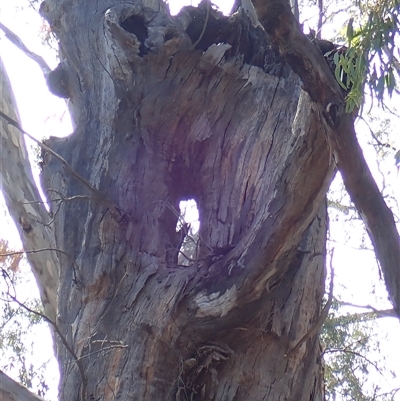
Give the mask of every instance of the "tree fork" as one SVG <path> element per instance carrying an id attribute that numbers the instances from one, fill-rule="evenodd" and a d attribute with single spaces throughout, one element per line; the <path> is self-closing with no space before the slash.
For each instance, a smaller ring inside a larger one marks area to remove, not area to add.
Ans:
<path id="1" fill-rule="evenodd" d="M 343 93 L 319 51 L 301 30 L 298 22 L 292 14 L 289 4 L 286 0 L 252 0 L 261 23 L 270 36 L 273 43 L 287 62 L 300 77 L 304 85 L 304 89 L 321 109 L 326 127 L 327 139 L 332 149 L 336 163 L 341 174 L 346 188 L 360 215 L 363 220 L 375 250 L 377 258 L 381 267 L 390 299 L 396 312 L 400 317 L 400 239 L 391 210 L 387 206 L 374 180 L 358 143 L 354 126 L 354 119 L 352 115 L 345 112 L 345 104 Z"/>

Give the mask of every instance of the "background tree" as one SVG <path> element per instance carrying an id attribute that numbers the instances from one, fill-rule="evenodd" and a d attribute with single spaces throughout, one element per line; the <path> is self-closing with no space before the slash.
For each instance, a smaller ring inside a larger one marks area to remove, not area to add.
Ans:
<path id="1" fill-rule="evenodd" d="M 27 283 L 31 278 L 27 268 L 24 273 L 20 267 L 24 264 L 22 261 L 22 252 L 10 249 L 8 243 L 0 239 L 0 267 L 2 280 L 0 282 L 0 348 L 2 356 L 0 363 L 0 370 L 8 373 L 17 371 L 19 382 L 24 385 L 27 389 L 37 389 L 39 395 L 44 396 L 48 388 L 45 378 L 45 367 L 46 363 L 42 364 L 43 360 L 33 359 L 38 356 L 33 354 L 31 344 L 34 340 L 35 329 L 40 325 L 41 321 L 39 316 L 28 312 L 12 301 L 12 297 L 23 294 L 22 300 L 27 307 L 34 310 L 41 311 L 42 308 L 39 299 L 34 297 L 32 293 L 23 292 L 16 290 L 28 287 Z"/>
<path id="2" fill-rule="evenodd" d="M 49 218 L 37 203 L 38 211 L 20 222 L 22 236 L 26 240 L 44 231 L 49 236 L 47 250 L 53 259 L 53 265 L 38 251 L 43 274 L 37 274 L 48 316 L 58 308 L 58 358 L 62 369 L 61 398 L 77 398 L 78 382 L 81 398 L 196 399 L 323 399 L 318 332 L 328 309 L 320 312 L 323 291 L 326 224 L 324 197 L 335 170 L 334 156 L 356 204 L 367 222 L 396 310 L 398 305 L 398 237 L 392 218 L 370 176 L 355 139 L 351 116 L 344 114 L 343 94 L 317 48 L 301 34 L 285 2 L 256 4 L 260 19 L 269 34 L 253 25 L 243 11 L 230 18 L 223 17 L 207 6 L 187 9 L 172 19 L 162 3 L 129 4 L 104 1 L 95 6 L 48 0 L 41 8 L 61 42 L 62 64 L 48 79 L 54 92 L 69 98 L 76 129 L 69 139 L 48 139 L 43 156 L 43 180 L 53 206 Z M 177 233 L 180 200 L 194 198 L 201 213 L 198 250 L 189 267 L 178 266 L 180 247 L 187 234 L 183 225 Z M 271 44 L 271 39 L 302 79 L 311 98 L 300 89 L 300 81 Z M 17 137 L 16 131 L 4 124 L 10 140 Z M 58 292 L 58 306 L 46 295 Z M 11 200 L 9 205 L 16 218 L 19 212 Z M 51 275 L 52 266 L 59 268 L 59 276 Z M 55 283 L 48 283 L 42 277 L 55 277 Z M 10 160 L 22 161 L 18 154 Z"/>

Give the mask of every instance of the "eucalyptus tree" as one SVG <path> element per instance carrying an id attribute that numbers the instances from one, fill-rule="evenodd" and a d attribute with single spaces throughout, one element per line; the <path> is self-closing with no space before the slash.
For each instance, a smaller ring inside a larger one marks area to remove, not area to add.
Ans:
<path id="1" fill-rule="evenodd" d="M 399 314 L 400 249 L 394 220 L 380 193 L 365 162 L 354 131 L 354 113 L 346 113 L 345 94 L 323 56 L 324 41 L 304 35 L 286 0 L 244 2 L 232 16 L 223 16 L 207 2 L 183 9 L 177 16 L 171 16 L 166 4 L 159 0 L 81 2 L 69 0 L 44 0 L 40 9 L 60 43 L 60 65 L 47 76 L 50 89 L 59 96 L 67 98 L 75 129 L 68 138 L 49 138 L 42 145 L 42 184 L 51 209 L 45 208 L 31 179 L 11 94 L 3 99 L 2 146 L 6 149 L 2 171 L 9 211 L 19 224 L 21 237 L 28 253 L 39 287 L 46 317 L 53 327 L 61 373 L 60 399 L 213 400 L 324 400 L 319 333 L 333 297 L 321 308 L 324 291 L 327 222 L 325 194 L 338 168 L 351 198 L 363 218 L 379 259 L 394 310 Z M 182 247 L 192 234 L 180 217 L 179 202 L 193 198 L 199 210 L 200 226 L 195 248 L 182 264 Z"/>

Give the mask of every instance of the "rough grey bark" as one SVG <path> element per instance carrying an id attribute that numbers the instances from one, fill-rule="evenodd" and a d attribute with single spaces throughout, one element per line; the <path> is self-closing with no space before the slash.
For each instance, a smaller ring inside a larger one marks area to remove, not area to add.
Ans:
<path id="1" fill-rule="evenodd" d="M 72 345 L 86 372 L 82 378 L 69 353 L 60 345 L 58 355 L 62 369 L 61 399 L 76 399 L 79 382 L 82 397 L 152 400 L 167 399 L 245 400 L 323 399 L 318 339 L 312 336 L 295 355 L 289 352 L 318 320 L 324 287 L 325 221 L 324 197 L 334 170 L 317 109 L 301 91 L 299 80 L 270 46 L 266 34 L 241 13 L 228 19 L 211 10 L 205 34 L 194 50 L 206 20 L 207 6 L 187 9 L 173 20 L 159 3 L 99 2 L 96 8 L 80 3 L 71 8 L 70 2 L 46 1 L 41 8 L 60 40 L 72 112 L 77 128 L 69 139 L 50 139 L 45 143 L 66 159 L 79 174 L 96 186 L 120 210 L 120 216 L 114 216 L 99 202 L 65 202 L 54 222 L 57 243 L 76 263 L 63 259 L 60 280 L 58 324 Z M 176 232 L 180 200 L 194 198 L 198 204 L 201 224 L 199 253 L 189 268 L 176 265 L 183 232 Z M 44 187 L 62 192 L 67 197 L 85 193 L 85 189 L 65 173 L 57 160 L 44 154 L 43 177 Z"/>
<path id="2" fill-rule="evenodd" d="M 57 325 L 73 352 L 59 340 L 57 354 L 61 370 L 60 399 L 65 400 L 87 399 L 192 400 L 323 400 L 322 372 L 317 334 L 312 330 L 319 322 L 325 274 L 326 210 L 324 197 L 335 170 L 322 108 L 301 90 L 300 80 L 271 45 L 268 35 L 243 12 L 225 18 L 204 4 L 198 9 L 189 7 L 173 19 L 159 1 L 127 2 L 100 0 L 95 3 L 66 0 L 46 0 L 40 8 L 60 41 L 62 63 L 49 81 L 51 89 L 68 97 L 76 131 L 66 139 L 51 138 L 45 143 L 67 161 L 80 176 L 98 189 L 106 201 L 92 194 L 68 172 L 54 155 L 44 152 L 42 181 L 49 200 L 61 195 L 70 200 L 63 202 L 51 225 L 61 261 Z M 178 265 L 178 255 L 186 231 L 176 232 L 180 200 L 195 198 L 200 212 L 199 250 L 189 266 Z M 307 339 L 300 348 L 296 347 L 305 335 Z"/>

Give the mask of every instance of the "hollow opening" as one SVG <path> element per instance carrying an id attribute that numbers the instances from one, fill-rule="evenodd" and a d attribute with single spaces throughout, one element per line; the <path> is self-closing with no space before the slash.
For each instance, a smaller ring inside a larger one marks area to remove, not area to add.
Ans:
<path id="1" fill-rule="evenodd" d="M 171 30 L 167 30 L 164 36 L 164 43 L 172 39 L 176 36 L 174 32 Z"/>
<path id="2" fill-rule="evenodd" d="M 193 199 L 181 200 L 179 204 L 180 212 L 180 216 L 177 223 L 176 230 L 177 232 L 182 231 L 183 238 L 178 257 L 178 265 L 185 266 L 189 266 L 196 260 L 198 251 L 199 233 L 200 223 L 197 202 Z"/>
<path id="3" fill-rule="evenodd" d="M 148 51 L 145 45 L 145 41 L 148 37 L 148 31 L 143 17 L 139 15 L 133 15 L 121 22 L 121 27 L 127 31 L 135 35 L 140 42 L 139 49 L 139 56 L 147 55 Z"/>

